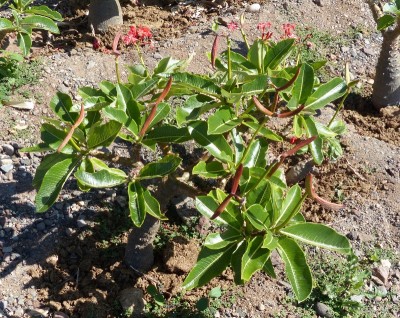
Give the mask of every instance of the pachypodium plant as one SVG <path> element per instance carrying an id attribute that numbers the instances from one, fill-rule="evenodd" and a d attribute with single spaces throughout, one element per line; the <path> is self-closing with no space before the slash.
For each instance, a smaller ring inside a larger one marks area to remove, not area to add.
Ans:
<path id="1" fill-rule="evenodd" d="M 307 176 L 304 190 L 298 183 L 289 187 L 285 180 L 286 159 L 293 156 L 311 156 L 317 166 L 330 159 L 336 159 L 342 152 L 338 138 L 344 131 L 344 123 L 334 117 L 328 125 L 320 123 L 312 116 L 331 102 L 347 94 L 349 87 L 344 79 L 335 78 L 322 85 L 314 73 L 324 63 L 303 63 L 297 49 L 300 41 L 294 36 L 294 25 L 284 25 L 284 35 L 275 41 L 272 33 L 268 33 L 269 23 L 259 27 L 263 35 L 253 43 L 245 55 L 233 51 L 228 38 L 226 51 L 219 53 L 219 39 L 228 36 L 223 33 L 217 35 L 210 56 L 213 71 L 211 75 L 184 72 L 185 62 L 164 58 L 151 73 L 142 65 L 131 67 L 127 84 L 102 81 L 97 89 L 85 87 L 78 91 L 83 99 L 79 106 L 67 95 L 59 92 L 49 104 L 59 119 L 47 119 L 42 128 L 42 143 L 26 151 L 50 151 L 39 166 L 33 182 L 37 189 L 36 204 L 37 212 L 44 212 L 54 203 L 66 181 L 73 172 L 80 188 L 85 192 L 90 189 L 126 185 L 129 202 L 130 216 L 135 226 L 140 227 L 148 214 L 160 219 L 166 219 L 154 195 L 147 186 L 150 179 L 172 176 L 182 161 L 167 145 L 194 140 L 204 151 L 204 155 L 191 171 L 193 175 L 219 180 L 231 179 L 229 190 L 214 188 L 206 195 L 196 197 L 196 205 L 199 212 L 217 224 L 220 231 L 207 235 L 196 264 L 182 285 L 186 290 L 204 285 L 229 267 L 233 269 L 236 284 L 247 282 L 259 269 L 275 277 L 270 257 L 273 250 L 277 250 L 285 265 L 287 275 L 297 299 L 301 301 L 308 297 L 312 288 L 312 277 L 300 242 L 348 254 L 352 251 L 347 238 L 325 225 L 306 222 L 301 213 L 302 205 L 307 198 L 312 198 L 327 208 L 338 209 L 342 207 L 318 196 L 313 187 L 312 175 Z M 101 149 L 112 144 L 117 136 L 132 144 L 132 157 L 116 158 Z M 164 150 L 154 162 L 142 163 L 138 154 L 141 147 Z M 269 128 L 269 121 L 284 121 L 293 125 L 290 134 L 284 135 Z M 176 96 L 185 101 L 175 110 L 173 124 L 163 121 L 172 109 L 167 100 Z M 271 148 L 284 149 L 279 155 L 272 156 Z M 234 32 L 239 25 L 230 23 L 230 31 Z M 124 165 L 123 169 L 116 169 L 114 163 Z"/>
<path id="2" fill-rule="evenodd" d="M 49 8 L 48 6 L 42 5 L 37 6 L 32 4 L 35 0 L 0 0 L 0 7 L 7 5 L 10 7 L 12 16 L 11 18 L 0 18 L 0 43 L 2 40 L 4 35 L 12 32 L 17 34 L 17 42 L 19 47 L 24 55 L 28 55 L 32 44 L 32 32 L 34 29 L 39 30 L 45 30 L 55 34 L 59 34 L 59 29 L 56 23 L 58 21 L 62 21 L 63 19 L 60 13 Z"/>
<path id="3" fill-rule="evenodd" d="M 400 106 L 400 57 L 399 53 L 400 43 L 400 0 L 393 0 L 384 4 L 382 10 L 378 7 L 379 1 L 367 0 L 372 10 L 377 26 L 378 30 L 382 32 L 383 40 L 380 53 L 378 60 L 373 88 L 372 99 L 374 106 L 378 109 L 387 106 Z"/>

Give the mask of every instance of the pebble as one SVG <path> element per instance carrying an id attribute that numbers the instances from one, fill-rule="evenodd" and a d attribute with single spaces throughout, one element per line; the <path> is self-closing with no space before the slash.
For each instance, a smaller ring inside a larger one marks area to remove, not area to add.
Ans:
<path id="1" fill-rule="evenodd" d="M 12 164 L 13 162 L 11 158 L 4 158 L 0 159 L 0 164 L 1 166 L 6 165 Z"/>
<path id="2" fill-rule="evenodd" d="M 0 308 L 1 310 L 5 310 L 8 306 L 8 302 L 5 300 L 1 300 L 0 303 Z"/>
<path id="3" fill-rule="evenodd" d="M 365 54 L 370 55 L 374 55 L 374 50 L 370 48 L 364 48 L 362 49 Z"/>
<path id="4" fill-rule="evenodd" d="M 257 309 L 260 311 L 264 311 L 266 309 L 265 305 L 261 303 L 261 304 L 258 305 Z"/>
<path id="5" fill-rule="evenodd" d="M 13 164 L 5 164 L 7 165 L 2 165 L 0 168 L 4 173 L 8 173 L 8 172 L 12 171 L 13 167 L 14 167 Z"/>
<path id="6" fill-rule="evenodd" d="M 323 303 L 319 302 L 317 302 L 315 307 L 316 313 L 318 316 L 323 317 L 333 317 L 331 308 Z"/>
<path id="7" fill-rule="evenodd" d="M 259 12 L 261 8 L 260 4 L 256 3 L 251 4 L 248 8 L 248 12 L 254 13 Z"/>
<path id="8" fill-rule="evenodd" d="M 62 312 L 55 312 L 53 317 L 56 318 L 68 318 L 70 317 L 66 314 Z"/>
<path id="9" fill-rule="evenodd" d="M 80 228 L 86 227 L 87 225 L 86 221 L 82 219 L 78 219 L 77 222 L 77 227 Z"/>
<path id="10" fill-rule="evenodd" d="M 15 151 L 13 146 L 8 144 L 4 144 L 2 147 L 3 151 L 6 155 L 11 156 L 14 154 L 14 150 Z"/>
<path id="11" fill-rule="evenodd" d="M 45 230 L 46 226 L 47 225 L 43 222 L 41 222 L 36 225 L 36 229 L 39 231 L 41 231 Z"/>
<path id="12" fill-rule="evenodd" d="M 155 59 L 160 60 L 164 57 L 159 53 L 154 53 L 154 55 L 153 55 Z"/>
<path id="13" fill-rule="evenodd" d="M 355 302 L 362 303 L 363 303 L 364 296 L 362 295 L 352 295 L 350 298 L 350 300 Z"/>
<path id="14" fill-rule="evenodd" d="M 13 250 L 12 246 L 4 246 L 2 251 L 4 252 L 2 253 L 11 253 Z"/>
<path id="15" fill-rule="evenodd" d="M 14 316 L 21 317 L 24 315 L 24 310 L 21 308 L 19 308 L 15 310 L 14 315 Z"/>

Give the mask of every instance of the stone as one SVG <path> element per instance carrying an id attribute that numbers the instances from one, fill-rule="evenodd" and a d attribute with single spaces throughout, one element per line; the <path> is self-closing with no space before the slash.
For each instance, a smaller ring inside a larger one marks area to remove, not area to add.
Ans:
<path id="1" fill-rule="evenodd" d="M 374 53 L 375 53 L 373 49 L 369 48 L 364 48 L 362 49 L 365 54 L 370 55 L 374 55 Z"/>
<path id="2" fill-rule="evenodd" d="M 317 5 L 321 7 L 323 7 L 323 1 L 321 0 L 313 0 L 313 2 Z"/>
<path id="3" fill-rule="evenodd" d="M 380 265 L 380 266 L 373 268 L 372 273 L 373 275 L 382 281 L 384 285 L 387 285 L 389 277 L 390 272 L 390 268 L 386 266 Z"/>
<path id="4" fill-rule="evenodd" d="M 153 57 L 158 60 L 161 60 L 163 57 L 161 54 L 156 52 L 157 53 L 154 53 Z"/>
<path id="5" fill-rule="evenodd" d="M 56 318 L 68 318 L 70 317 L 66 314 L 62 312 L 57 311 L 57 312 L 54 313 L 53 317 Z"/>
<path id="6" fill-rule="evenodd" d="M 142 290 L 138 288 L 129 288 L 122 290 L 118 296 L 118 299 L 124 311 L 128 311 L 131 312 L 133 317 L 139 315 L 143 312 L 144 308 L 144 302 L 143 297 L 144 295 Z"/>
<path id="7" fill-rule="evenodd" d="M 36 224 L 36 228 L 38 231 L 42 231 L 45 230 L 46 226 L 47 225 L 43 222 L 38 222 L 40 223 Z"/>
<path id="8" fill-rule="evenodd" d="M 5 310 L 7 308 L 8 304 L 9 303 L 5 300 L 0 300 L 0 310 Z"/>
<path id="9" fill-rule="evenodd" d="M 321 317 L 325 317 L 329 318 L 334 316 L 332 314 L 332 309 L 328 306 L 323 303 L 319 302 L 317 302 L 315 308 L 316 314 Z"/>
<path id="10" fill-rule="evenodd" d="M 297 183 L 302 180 L 313 170 L 314 164 L 313 160 L 308 160 L 310 161 L 302 161 L 298 163 L 289 169 L 286 174 L 286 181 L 288 185 L 291 185 Z"/>
<path id="11" fill-rule="evenodd" d="M 12 159 L 7 156 L 6 156 L 2 158 L 0 158 L 0 165 L 6 165 L 13 164 L 13 163 Z"/>
<path id="12" fill-rule="evenodd" d="M 13 251 L 13 247 L 11 246 L 4 246 L 2 250 L 4 254 L 5 253 L 11 253 Z"/>
<path id="13" fill-rule="evenodd" d="M 3 151 L 6 155 L 11 156 L 14 154 L 14 150 L 15 151 L 13 146 L 8 144 L 4 144 L 3 147 L 2 145 Z"/>
<path id="14" fill-rule="evenodd" d="M 253 13 L 259 12 L 261 8 L 260 4 L 256 3 L 251 4 L 248 8 L 247 11 Z"/>
<path id="15" fill-rule="evenodd" d="M 110 27 L 123 24 L 123 20 L 122 11 L 119 1 L 115 0 L 90 0 L 89 22 L 89 26 L 93 26 L 94 30 L 101 33 L 106 32 Z"/>
<path id="16" fill-rule="evenodd" d="M 348 233 L 347 232 L 346 236 L 348 239 L 353 240 L 357 240 L 358 238 L 358 233 L 356 231 L 352 231 Z"/>
<path id="17" fill-rule="evenodd" d="M 362 303 L 363 303 L 364 295 L 352 295 L 350 298 L 350 300 L 355 302 Z"/>
<path id="18" fill-rule="evenodd" d="M 24 310 L 21 308 L 17 308 L 14 312 L 14 316 L 18 317 L 22 317 L 24 314 Z"/>
<path id="19" fill-rule="evenodd" d="M 195 206 L 195 201 L 193 198 L 189 197 L 180 196 L 174 199 L 173 199 L 171 203 L 173 204 L 176 212 L 183 222 L 187 224 L 193 224 L 193 221 L 197 218 L 199 214 Z"/>
<path id="20" fill-rule="evenodd" d="M 264 311 L 266 308 L 264 304 L 262 303 L 258 305 L 257 308 L 259 311 Z"/>
<path id="21" fill-rule="evenodd" d="M 86 227 L 87 225 L 86 221 L 82 219 L 78 219 L 77 222 L 77 227 L 80 228 Z"/>
<path id="22" fill-rule="evenodd" d="M 379 295 L 379 296 L 384 297 L 386 297 L 388 292 L 386 288 L 383 286 L 379 286 L 377 287 L 377 291 Z"/>
<path id="23" fill-rule="evenodd" d="M 7 165 L 2 165 L 0 168 L 4 173 L 7 173 L 13 170 L 14 167 L 13 164 L 5 164 Z"/>

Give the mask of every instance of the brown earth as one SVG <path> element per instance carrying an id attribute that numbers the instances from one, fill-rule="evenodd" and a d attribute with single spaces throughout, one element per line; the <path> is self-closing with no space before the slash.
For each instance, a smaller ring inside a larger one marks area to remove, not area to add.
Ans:
<path id="1" fill-rule="evenodd" d="M 68 184 L 55 208 L 44 215 L 34 214 L 33 206 L 35 191 L 29 186 L 40 158 L 17 153 L 12 157 L 16 165 L 23 166 L 20 160 L 28 160 L 27 169 L 14 171 L 11 175 L 0 175 L 0 223 L 6 235 L 0 239 L 0 299 L 8 303 L 10 317 L 37 316 L 52 317 L 55 311 L 63 312 L 72 317 L 117 317 L 121 312 L 117 301 L 120 291 L 134 286 L 143 289 L 148 306 L 157 317 L 152 298 L 146 292 L 147 285 L 154 284 L 169 302 L 165 311 L 172 317 L 207 317 L 200 315 L 195 316 L 195 303 L 201 296 L 206 296 L 212 287 L 220 286 L 224 292 L 217 309 L 220 317 L 306 317 L 290 296 L 290 291 L 283 273 L 283 266 L 274 255 L 273 262 L 277 267 L 277 280 L 258 273 L 246 286 L 232 287 L 233 275 L 228 271 L 204 287 L 181 296 L 179 287 L 194 259 L 186 257 L 189 250 L 193 257 L 201 235 L 176 224 L 166 224 L 156 249 L 156 262 L 153 270 L 140 277 L 121 263 L 130 223 L 124 211 L 126 205 L 121 191 L 100 191 L 81 194 L 72 182 Z M 212 72 L 205 54 L 210 50 L 214 34 L 209 30 L 213 20 L 219 17 L 237 21 L 243 11 L 246 18 L 246 30 L 251 40 L 257 36 L 256 24 L 262 21 L 272 21 L 276 33 L 283 22 L 295 22 L 298 28 L 314 34 L 315 47 L 329 62 L 326 71 L 330 76 L 343 74 L 345 62 L 349 61 L 353 76 L 360 79 L 358 90 L 346 101 L 344 110 L 341 115 L 348 125 L 348 133 L 341 139 L 346 153 L 339 161 L 317 168 L 316 190 L 323 197 L 345 203 L 346 208 L 337 212 L 328 211 L 308 201 L 303 212 L 307 219 L 328 224 L 350 237 L 360 259 L 364 259 L 377 248 L 393 252 L 389 291 L 390 296 L 364 300 L 368 309 L 374 308 L 372 315 L 359 317 L 399 317 L 400 277 L 395 275 L 400 269 L 399 257 L 400 243 L 400 117 L 398 106 L 377 112 L 372 108 L 369 95 L 381 39 L 377 32 L 368 8 L 362 0 L 324 0 L 321 7 L 311 0 L 259 1 L 262 6 L 260 12 L 252 13 L 245 11 L 249 4 L 258 1 L 221 1 L 221 7 L 205 0 L 204 5 L 189 2 L 160 8 L 155 1 L 145 6 L 137 7 L 127 3 L 124 8 L 125 30 L 132 24 L 149 26 L 154 32 L 154 49 L 145 48 L 145 60 L 151 68 L 163 57 L 170 56 L 181 60 L 196 53 L 188 69 L 197 72 Z M 42 37 L 39 33 L 31 57 L 43 57 L 43 76 L 38 84 L 27 88 L 36 99 L 35 110 L 25 112 L 8 107 L 2 108 L 0 123 L 3 133 L 0 137 L 1 144 L 15 144 L 20 147 L 34 144 L 38 141 L 41 117 L 50 115 L 49 101 L 57 90 L 69 92 L 76 97 L 77 86 L 95 85 L 102 79 L 115 80 L 113 56 L 93 49 L 93 37 L 86 26 L 85 7 L 77 0 L 71 8 L 67 1 L 61 1 L 58 7 L 67 17 L 67 26 L 45 48 L 41 44 Z M 124 67 L 138 62 L 138 56 L 129 48 L 121 48 L 123 52 L 121 60 Z M 187 248 L 179 238 L 166 244 L 177 231 L 194 236 Z M 109 48 L 115 33 L 99 36 L 104 48 Z M 320 41 L 317 34 L 330 34 L 332 46 Z M 236 48 L 241 50 L 242 44 L 240 34 L 234 34 Z M 12 252 L 2 254 L 1 249 L 6 246 L 12 248 Z M 190 309 L 182 308 L 186 301 Z M 170 267 L 163 266 L 166 259 Z"/>

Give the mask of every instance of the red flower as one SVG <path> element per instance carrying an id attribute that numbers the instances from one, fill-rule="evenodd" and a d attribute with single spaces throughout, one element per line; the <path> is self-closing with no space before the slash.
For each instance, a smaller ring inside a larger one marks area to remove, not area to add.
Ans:
<path id="1" fill-rule="evenodd" d="M 238 26 L 237 22 L 233 21 L 231 21 L 227 26 L 227 28 L 231 31 L 237 30 L 238 28 Z"/>
<path id="2" fill-rule="evenodd" d="M 262 22 L 257 25 L 257 29 L 262 32 L 262 37 L 261 35 L 262 40 L 266 41 L 272 38 L 273 34 L 274 33 L 270 31 L 266 31 L 267 28 L 268 30 L 271 26 L 271 23 L 269 22 Z"/>
<path id="3" fill-rule="evenodd" d="M 150 29 L 148 27 L 144 26 L 139 26 L 137 30 L 137 36 L 139 39 L 143 41 L 143 40 L 152 38 L 152 34 Z"/>
<path id="4" fill-rule="evenodd" d="M 295 144 L 297 142 L 298 138 L 296 137 L 291 137 L 289 141 L 291 144 Z"/>
<path id="5" fill-rule="evenodd" d="M 94 50 L 98 50 L 100 47 L 100 41 L 96 38 L 94 38 L 93 41 L 93 48 Z"/>
<path id="6" fill-rule="evenodd" d="M 282 25 L 282 26 L 284 33 L 284 37 L 290 38 L 294 38 L 296 36 L 293 34 L 294 28 L 295 30 L 295 25 L 290 23 L 286 23 Z"/>
<path id="7" fill-rule="evenodd" d="M 152 38 L 152 35 L 151 30 L 147 27 L 143 26 L 139 26 L 137 29 L 135 26 L 131 26 L 129 32 L 121 38 L 126 45 L 135 44 L 138 42 L 142 45 L 150 44 L 151 46 L 151 41 L 148 40 Z"/>

